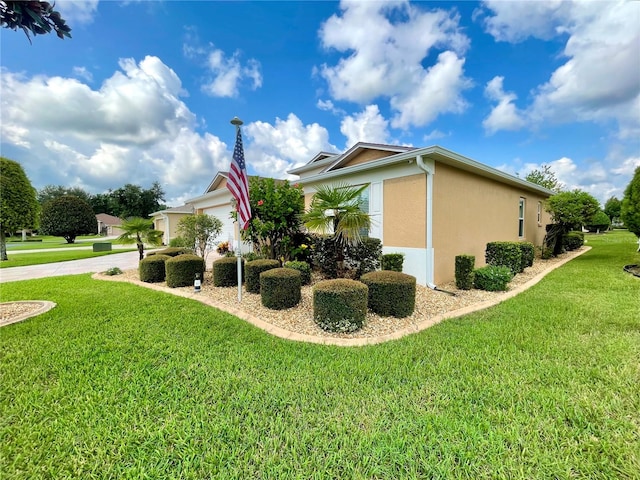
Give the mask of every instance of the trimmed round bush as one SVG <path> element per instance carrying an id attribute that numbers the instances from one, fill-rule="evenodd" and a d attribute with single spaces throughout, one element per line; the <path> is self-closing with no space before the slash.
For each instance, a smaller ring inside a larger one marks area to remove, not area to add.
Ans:
<path id="1" fill-rule="evenodd" d="M 205 262 L 203 258 L 196 255 L 188 254 L 184 254 L 170 258 L 165 262 L 166 276 L 166 282 L 167 286 L 173 288 L 178 287 L 193 286 L 196 272 L 200 274 L 202 279 L 205 271 Z"/>
<path id="2" fill-rule="evenodd" d="M 173 257 L 180 255 L 187 254 L 194 254 L 193 250 L 183 247 L 169 247 L 167 248 L 147 253 L 146 257 L 157 255 L 167 255 Z"/>
<path id="3" fill-rule="evenodd" d="M 141 281 L 149 283 L 164 282 L 166 274 L 165 267 L 165 262 L 171 258 L 173 258 L 167 255 L 155 255 L 151 256 L 148 256 L 140 261 L 138 269 L 139 275 Z"/>
<path id="4" fill-rule="evenodd" d="M 313 298 L 314 320 L 319 327 L 326 331 L 333 332 L 352 332 L 361 328 L 365 321 L 367 311 L 368 295 L 368 287 L 362 282 L 346 279 L 335 279 L 320 282 L 313 288 Z"/>
<path id="5" fill-rule="evenodd" d="M 567 250 L 571 251 L 579 248 L 583 246 L 584 242 L 584 234 L 579 231 L 571 231 L 562 236 L 562 241 L 563 245 Z"/>
<path id="6" fill-rule="evenodd" d="M 401 272 L 403 268 L 404 254 L 402 253 L 390 253 L 388 254 L 383 254 L 381 258 L 381 270 L 387 270 Z"/>
<path id="7" fill-rule="evenodd" d="M 296 270 L 300 272 L 302 277 L 302 285 L 309 285 L 311 282 L 311 269 L 310 265 L 306 262 L 302 261 L 289 261 L 284 264 L 284 268 L 290 268 Z"/>
<path id="8" fill-rule="evenodd" d="M 238 285 L 237 264 L 237 257 L 224 257 L 213 262 L 213 282 L 215 287 L 230 287 Z M 242 260 L 243 264 L 244 260 Z"/>
<path id="9" fill-rule="evenodd" d="M 501 266 L 494 266 L 490 265 L 474 270 L 474 288 L 487 291 L 503 291 L 507 290 L 507 283 L 514 277 L 509 267 Z"/>
<path id="10" fill-rule="evenodd" d="M 260 290 L 262 305 L 271 309 L 278 310 L 290 308 L 298 304 L 301 298 L 301 273 L 296 270 L 288 268 L 276 268 L 265 271 L 260 274 Z"/>
<path id="11" fill-rule="evenodd" d="M 245 285 L 247 292 L 254 293 L 260 293 L 261 284 L 260 283 L 260 274 L 263 272 L 280 267 L 280 261 L 273 259 L 260 259 L 246 262 L 244 267 L 245 281 Z"/>
<path id="12" fill-rule="evenodd" d="M 411 315 L 415 308 L 416 284 L 416 277 L 399 272 L 383 270 L 383 271 L 370 272 L 362 276 L 360 281 L 368 286 L 368 307 L 374 312 L 381 316 L 392 316 L 398 318 L 402 318 Z"/>

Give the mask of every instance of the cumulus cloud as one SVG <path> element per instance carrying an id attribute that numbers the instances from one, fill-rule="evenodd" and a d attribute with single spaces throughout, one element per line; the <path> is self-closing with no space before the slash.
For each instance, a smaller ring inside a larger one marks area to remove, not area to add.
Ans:
<path id="1" fill-rule="evenodd" d="M 326 100 L 318 99 L 317 104 L 316 103 L 317 108 L 324 111 L 328 111 L 336 115 L 344 115 L 346 112 L 342 109 L 335 106 L 331 100 Z"/>
<path id="2" fill-rule="evenodd" d="M 618 135 L 622 138 L 637 138 L 640 134 L 640 117 L 637 112 L 640 107 L 640 70 L 638 66 L 638 46 L 640 42 L 640 31 L 637 27 L 637 20 L 640 16 L 640 2 L 590 2 L 568 1 L 540 2 L 505 2 L 492 0 L 484 3 L 488 16 L 483 20 L 487 31 L 500 41 L 519 42 L 531 36 L 545 40 L 554 37 L 567 38 L 563 53 L 567 60 L 552 73 L 548 81 L 533 90 L 534 98 L 527 110 L 527 119 L 531 125 L 539 125 L 545 122 L 591 121 L 604 122 L 614 120 L 618 125 Z"/>
<path id="3" fill-rule="evenodd" d="M 517 108 L 513 102 L 518 98 L 513 92 L 504 92 L 503 85 L 504 76 L 497 76 L 488 82 L 485 88 L 485 96 L 489 99 L 498 103 L 492 110 L 489 116 L 483 122 L 483 126 L 488 133 L 492 134 L 500 130 L 518 130 L 524 127 L 526 123 L 522 113 Z"/>
<path id="4" fill-rule="evenodd" d="M 122 59 L 119 64 L 120 68 L 96 90 L 77 79 L 39 76 L 29 77 L 3 69 L 1 77 L 2 144 L 28 150 L 23 156 L 34 160 L 24 165 L 35 187 L 41 188 L 48 183 L 79 186 L 95 193 L 119 187 L 126 183 L 136 183 L 148 188 L 157 179 L 166 191 L 169 204 L 200 194 L 218 169 L 228 169 L 230 154 L 226 144 L 212 134 L 195 132 L 196 117 L 179 98 L 185 94 L 179 77 L 157 57 L 148 56 L 138 63 L 131 59 Z"/>
<path id="5" fill-rule="evenodd" d="M 55 4 L 55 10 L 58 10 L 69 26 L 73 29 L 75 25 L 86 24 L 92 23 L 97 11 L 99 0 L 64 0 Z"/>
<path id="6" fill-rule="evenodd" d="M 245 157 L 247 162 L 258 174 L 281 178 L 287 178 L 286 171 L 304 164 L 321 151 L 337 151 L 336 147 L 330 144 L 328 130 L 316 123 L 305 125 L 295 114 L 290 113 L 285 120 L 276 117 L 275 124 L 259 121 L 248 124 L 243 130 L 246 137 L 250 141 L 246 149 Z"/>
<path id="7" fill-rule="evenodd" d="M 207 63 L 207 67 L 213 78 L 202 86 L 202 90 L 209 95 L 219 97 L 235 97 L 238 95 L 240 82 L 245 79 L 249 79 L 251 84 L 250 88 L 254 90 L 262 86 L 262 76 L 260 70 L 260 63 L 254 59 L 249 59 L 244 66 L 240 61 L 240 54 L 238 51 L 228 58 L 223 51 L 219 49 L 215 49 L 208 54 Z"/>
<path id="8" fill-rule="evenodd" d="M 348 149 L 358 142 L 381 143 L 387 143 L 389 135 L 388 126 L 389 122 L 382 116 L 377 105 L 368 105 L 364 110 L 353 115 L 349 115 L 344 117 L 341 123 L 340 130 L 347 139 L 346 146 Z"/>
<path id="9" fill-rule="evenodd" d="M 444 138 L 451 135 L 451 132 L 447 133 L 442 132 L 438 129 L 434 129 L 423 137 L 423 142 L 428 142 L 442 138 Z"/>
<path id="10" fill-rule="evenodd" d="M 426 11 L 405 1 L 381 2 L 365 2 L 349 0 L 341 2 L 341 14 L 330 17 L 321 28 L 319 34 L 323 46 L 328 50 L 335 50 L 345 54 L 336 65 L 323 65 L 317 70 L 328 83 L 332 98 L 365 104 L 379 97 L 388 98 L 395 115 L 391 124 L 397 128 L 405 128 L 427 124 L 442 112 L 461 112 L 467 106 L 460 93 L 471 84 L 464 76 L 462 56 L 468 47 L 469 41 L 459 27 L 459 17 L 455 12 L 438 9 Z M 434 64 L 424 67 L 423 63 L 433 54 L 440 51 Z"/>

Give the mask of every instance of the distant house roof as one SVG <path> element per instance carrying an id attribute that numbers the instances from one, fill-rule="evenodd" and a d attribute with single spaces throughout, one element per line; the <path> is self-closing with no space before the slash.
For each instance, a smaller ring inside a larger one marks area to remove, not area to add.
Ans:
<path id="1" fill-rule="evenodd" d="M 109 226 L 118 226 L 122 224 L 122 219 L 105 213 L 101 213 L 96 215 L 96 220 L 104 225 Z"/>
<path id="2" fill-rule="evenodd" d="M 194 207 L 190 204 L 185 204 L 177 207 L 173 207 L 151 213 L 149 216 L 156 216 L 169 213 L 172 214 L 178 214 L 182 213 L 186 214 L 190 214 L 194 212 Z"/>

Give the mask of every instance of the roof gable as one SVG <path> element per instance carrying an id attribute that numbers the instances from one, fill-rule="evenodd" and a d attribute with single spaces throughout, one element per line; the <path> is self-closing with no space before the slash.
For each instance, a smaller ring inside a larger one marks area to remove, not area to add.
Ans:
<path id="1" fill-rule="evenodd" d="M 336 159 L 325 171 L 332 171 L 337 169 L 369 162 L 415 149 L 414 147 L 410 147 L 394 145 L 377 144 L 371 143 L 359 142 L 352 147 Z"/>
<path id="2" fill-rule="evenodd" d="M 223 171 L 219 171 L 209 185 L 205 191 L 204 194 L 212 192 L 221 188 L 225 188 L 228 178 L 229 172 Z"/>

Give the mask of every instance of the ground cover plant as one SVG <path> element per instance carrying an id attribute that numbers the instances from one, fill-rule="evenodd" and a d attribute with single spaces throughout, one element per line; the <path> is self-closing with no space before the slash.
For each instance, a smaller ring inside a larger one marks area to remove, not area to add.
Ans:
<path id="1" fill-rule="evenodd" d="M 127 284 L 97 281 L 85 275 L 7 283 L 0 292 L 0 301 L 38 299 L 55 301 L 58 305 L 46 314 L 0 329 L 0 470 L 5 478 L 224 478 L 361 479 L 384 478 L 636 478 L 640 467 L 640 404 L 638 359 L 640 355 L 640 281 L 622 270 L 623 265 L 638 263 L 634 236 L 625 231 L 585 237 L 593 249 L 553 272 L 529 290 L 491 309 L 448 321 L 401 340 L 369 347 L 351 348 L 305 344 L 276 338 L 232 316 L 186 299 Z"/>
<path id="2" fill-rule="evenodd" d="M 68 261 L 90 258 L 107 255 L 128 252 L 136 249 L 121 249 L 99 252 L 94 252 L 91 250 L 65 249 L 57 251 L 47 251 L 28 253 L 23 253 L 15 255 L 10 255 L 7 261 L 0 262 L 0 268 L 5 268 L 26 266 Z"/>

